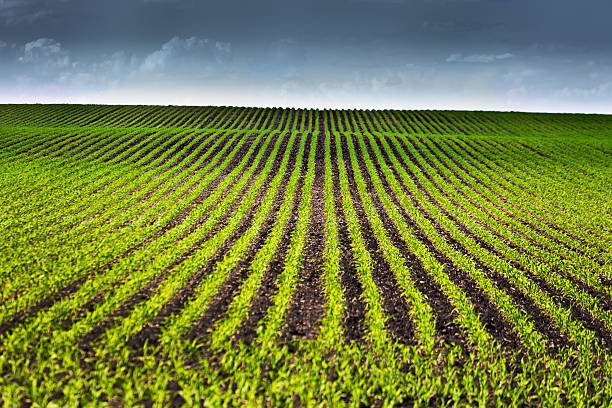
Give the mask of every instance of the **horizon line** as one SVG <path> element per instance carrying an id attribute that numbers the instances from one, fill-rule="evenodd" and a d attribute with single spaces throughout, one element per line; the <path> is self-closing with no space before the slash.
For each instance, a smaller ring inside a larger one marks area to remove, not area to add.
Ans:
<path id="1" fill-rule="evenodd" d="M 67 102 L 55 102 L 51 103 L 43 102 L 10 102 L 6 103 L 0 103 L 0 106 L 19 105 L 68 105 L 91 106 L 95 105 L 100 106 L 146 106 L 169 107 L 204 108 L 236 108 L 259 109 L 281 109 L 315 111 L 414 111 L 466 112 L 518 113 L 541 114 L 562 114 L 585 115 L 592 115 L 611 116 L 612 113 L 592 112 L 560 111 L 501 110 L 489 109 L 452 109 L 430 108 L 398 108 L 394 107 L 382 108 L 338 107 L 323 107 L 285 106 L 278 106 L 266 105 L 262 106 L 248 105 L 226 105 L 222 104 L 216 105 L 194 105 L 172 104 L 159 104 L 121 103 L 89 103 Z"/>

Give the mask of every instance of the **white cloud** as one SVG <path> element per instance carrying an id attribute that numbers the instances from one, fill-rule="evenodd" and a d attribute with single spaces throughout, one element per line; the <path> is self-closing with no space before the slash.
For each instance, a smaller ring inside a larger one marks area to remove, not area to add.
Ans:
<path id="1" fill-rule="evenodd" d="M 573 88 L 567 87 L 557 90 L 552 94 L 556 97 L 571 98 L 581 97 L 580 98 L 607 97 L 612 97 L 612 81 L 608 81 L 597 85 L 593 87 L 589 88 Z"/>
<path id="2" fill-rule="evenodd" d="M 134 56 L 123 51 L 119 51 L 109 55 L 102 56 L 99 60 L 89 63 L 75 62 L 71 65 L 71 69 L 62 71 L 58 74 L 57 81 L 67 85 L 79 87 L 108 87 L 112 88 L 120 85 L 137 77 L 139 69 L 140 60 Z"/>
<path id="3" fill-rule="evenodd" d="M 225 63 L 230 60 L 232 55 L 231 44 L 218 41 L 214 42 L 208 39 L 204 39 L 193 37 L 182 39 L 178 37 L 174 37 L 162 45 L 160 49 L 155 51 L 147 56 L 142 62 L 139 69 L 144 73 L 153 74 L 175 74 L 200 76 L 202 75 L 207 76 L 213 72 L 215 65 Z"/>
<path id="4" fill-rule="evenodd" d="M 137 69 L 140 62 L 134 55 L 122 51 L 118 51 L 103 59 L 92 64 L 91 67 L 91 71 L 98 75 L 109 75 L 114 76 L 123 75 L 134 71 Z"/>
<path id="5" fill-rule="evenodd" d="M 460 53 L 452 54 L 446 59 L 446 62 L 455 62 L 478 63 L 491 63 L 496 61 L 501 60 L 509 59 L 514 57 L 514 55 L 510 53 L 498 54 L 477 54 L 465 56 Z"/>
<path id="6" fill-rule="evenodd" d="M 215 47 L 220 53 L 231 54 L 231 43 L 227 42 L 223 42 L 217 41 L 215 43 Z"/>
<path id="7" fill-rule="evenodd" d="M 9 76 L 14 89 L 28 89 L 40 96 L 43 91 L 56 92 L 58 88 L 75 95 L 116 89 L 136 83 L 140 86 L 160 85 L 160 80 L 177 87 L 191 86 L 208 79 L 214 74 L 216 78 L 223 78 L 223 74 L 229 72 L 229 62 L 232 57 L 232 48 L 230 43 L 193 37 L 185 39 L 174 37 L 143 59 L 127 52 L 119 51 L 111 54 L 99 55 L 92 59 L 83 58 L 67 49 L 59 42 L 51 38 L 40 38 L 22 45 L 7 60 L 3 54 L 10 55 L 11 48 L 8 44 L 0 43 L 0 57 L 6 60 L 5 71 Z"/>
<path id="8" fill-rule="evenodd" d="M 69 52 L 62 47 L 61 43 L 49 38 L 40 38 L 36 40 L 25 44 L 22 55 L 18 59 L 19 62 L 29 64 L 36 64 L 40 69 L 57 68 L 68 68 L 71 64 L 71 60 Z"/>

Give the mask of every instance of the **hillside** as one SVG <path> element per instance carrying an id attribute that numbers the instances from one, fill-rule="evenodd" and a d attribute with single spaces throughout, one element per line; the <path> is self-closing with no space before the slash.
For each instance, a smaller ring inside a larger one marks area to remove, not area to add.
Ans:
<path id="1" fill-rule="evenodd" d="M 183 404 L 352 405 L 564 406 L 612 404 L 612 116 L 598 115 L 444 111 L 400 111 L 310 110 L 216 107 L 59 105 L 0 105 L 0 401 L 10 405 L 40 404 L 179 405 Z"/>

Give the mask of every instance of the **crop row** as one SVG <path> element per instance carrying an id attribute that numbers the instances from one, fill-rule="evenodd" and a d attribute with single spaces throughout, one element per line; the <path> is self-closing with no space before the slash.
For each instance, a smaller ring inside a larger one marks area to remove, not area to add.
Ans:
<path id="1" fill-rule="evenodd" d="M 612 219 L 608 200 L 611 183 L 609 117 L 602 116 L 511 114 L 484 112 L 315 110 L 117 106 L 5 105 L 0 108 L 0 261 L 0 401 L 8 405 L 157 404 L 328 404 L 454 404 L 472 406 L 527 404 L 602 406 L 611 402 L 612 292 Z"/>

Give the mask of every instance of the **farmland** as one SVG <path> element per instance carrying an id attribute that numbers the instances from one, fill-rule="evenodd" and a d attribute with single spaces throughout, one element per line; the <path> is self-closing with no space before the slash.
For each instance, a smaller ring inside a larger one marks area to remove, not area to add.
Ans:
<path id="1" fill-rule="evenodd" d="M 612 398 L 612 116 L 595 115 L 441 111 L 300 110 L 210 107 L 59 105 L 0 105 L 0 404 L 152 406 L 208 405 L 299 406 L 609 406 Z"/>

